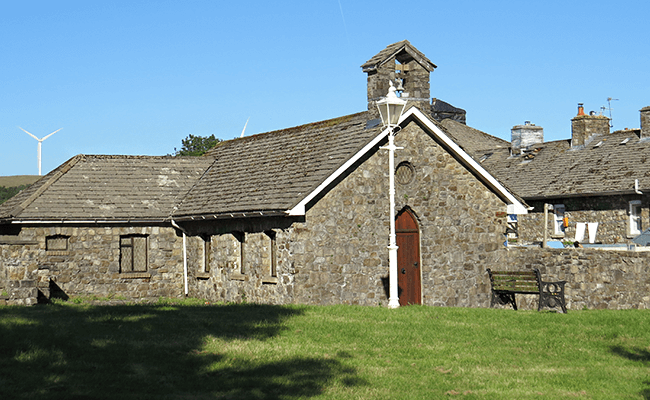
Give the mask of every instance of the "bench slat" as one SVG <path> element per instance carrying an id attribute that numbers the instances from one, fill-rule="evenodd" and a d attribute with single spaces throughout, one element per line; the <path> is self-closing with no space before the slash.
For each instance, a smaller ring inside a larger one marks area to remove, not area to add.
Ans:
<path id="1" fill-rule="evenodd" d="M 525 271 L 491 271 L 493 275 L 525 275 L 536 276 L 535 272 Z"/>
<path id="2" fill-rule="evenodd" d="M 544 306 L 551 307 L 560 306 L 566 314 L 566 310 L 564 296 L 564 287 L 565 281 L 553 282 L 541 282 L 541 276 L 538 270 L 528 271 L 492 271 L 488 269 L 488 273 L 490 277 L 492 289 L 492 294 L 491 307 L 495 304 L 511 304 L 516 311 L 517 308 L 514 294 L 534 294 L 539 295 L 538 311 Z M 546 288 L 550 284 L 556 285 L 555 287 L 559 289 L 557 293 L 555 292 L 551 293 L 546 289 L 542 293 L 541 287 Z"/>

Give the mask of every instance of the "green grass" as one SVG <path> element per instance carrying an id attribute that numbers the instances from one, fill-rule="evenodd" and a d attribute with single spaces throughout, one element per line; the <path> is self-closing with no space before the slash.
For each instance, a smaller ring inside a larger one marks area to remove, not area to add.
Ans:
<path id="1" fill-rule="evenodd" d="M 95 306 L 70 302 L 34 307 L 0 307 L 0 398 L 51 399 L 270 399 L 426 399 L 449 398 L 478 399 L 650 399 L 650 311 L 571 311 L 568 315 L 545 312 L 412 306 L 396 309 L 347 306 L 272 306 L 248 304 L 205 305 L 201 300 L 176 301 L 164 300 L 155 305 Z"/>

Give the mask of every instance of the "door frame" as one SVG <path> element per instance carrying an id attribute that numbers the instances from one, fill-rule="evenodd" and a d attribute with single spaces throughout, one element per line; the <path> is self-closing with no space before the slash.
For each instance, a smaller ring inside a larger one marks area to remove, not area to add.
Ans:
<path id="1" fill-rule="evenodd" d="M 417 277 L 419 288 L 419 298 L 415 304 L 423 304 L 422 266 L 421 241 L 421 233 L 420 224 L 418 220 L 417 215 L 410 207 L 406 206 L 397 213 L 395 222 L 396 226 L 396 236 L 399 236 L 400 231 L 403 233 L 417 233 L 417 241 L 416 248 L 417 253 L 418 273 Z M 406 213 L 415 225 L 416 229 L 398 229 L 397 224 L 398 220 Z M 398 275 L 399 277 L 400 266 L 398 260 Z"/>

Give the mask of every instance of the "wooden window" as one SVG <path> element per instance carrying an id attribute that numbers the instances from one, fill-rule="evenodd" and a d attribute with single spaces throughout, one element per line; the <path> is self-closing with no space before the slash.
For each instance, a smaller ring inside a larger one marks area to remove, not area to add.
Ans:
<path id="1" fill-rule="evenodd" d="M 269 259 L 269 277 L 277 277 L 277 267 L 276 232 L 272 231 L 266 231 L 265 233 L 269 240 L 268 241 L 269 251 L 268 249 Z"/>
<path id="2" fill-rule="evenodd" d="M 208 273 L 210 272 L 211 248 L 211 236 L 208 235 L 203 237 L 203 253 L 202 260 L 203 258 L 202 272 Z"/>
<path id="3" fill-rule="evenodd" d="M 55 235 L 51 236 L 46 236 L 46 251 L 68 251 L 68 241 L 69 237 L 62 235 Z"/>
<path id="4" fill-rule="evenodd" d="M 239 273 L 243 275 L 246 272 L 245 265 L 246 260 L 245 255 L 245 233 L 243 232 L 233 232 L 233 236 L 238 240 L 239 244 L 239 255 L 238 259 L 239 263 Z"/>
<path id="5" fill-rule="evenodd" d="M 120 236 L 120 272 L 147 272 L 147 267 L 148 250 L 147 247 L 147 236 L 139 235 Z"/>
<path id="6" fill-rule="evenodd" d="M 642 231 L 641 205 L 641 200 L 634 200 L 629 202 L 629 235 L 639 235 Z"/>

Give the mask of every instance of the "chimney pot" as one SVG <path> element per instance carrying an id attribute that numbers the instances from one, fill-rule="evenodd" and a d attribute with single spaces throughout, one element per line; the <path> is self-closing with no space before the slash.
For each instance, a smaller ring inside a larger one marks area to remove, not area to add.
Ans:
<path id="1" fill-rule="evenodd" d="M 578 103 L 578 114 L 576 115 L 585 115 L 584 110 L 584 108 L 583 103 Z"/>

